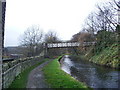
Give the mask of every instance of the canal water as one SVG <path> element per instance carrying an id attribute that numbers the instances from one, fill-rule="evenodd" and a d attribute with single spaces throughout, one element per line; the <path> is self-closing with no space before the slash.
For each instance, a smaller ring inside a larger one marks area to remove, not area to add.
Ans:
<path id="1" fill-rule="evenodd" d="M 86 83 L 89 87 L 94 88 L 118 88 L 120 85 L 119 79 L 120 71 L 117 71 L 117 70 L 104 67 L 96 65 L 87 61 L 83 60 L 82 60 L 79 58 L 67 55 L 65 55 L 61 61 L 61 69 L 75 78 L 79 81 Z"/>

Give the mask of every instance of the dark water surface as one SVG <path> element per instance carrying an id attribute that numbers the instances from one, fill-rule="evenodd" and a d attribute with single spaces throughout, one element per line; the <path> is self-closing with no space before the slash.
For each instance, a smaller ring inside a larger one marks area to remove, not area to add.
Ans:
<path id="1" fill-rule="evenodd" d="M 61 66 L 62 70 L 64 70 L 64 71 L 72 76 L 78 80 L 84 82 L 89 86 L 93 88 L 117 88 L 119 87 L 120 89 L 120 82 L 119 82 L 120 80 L 119 79 L 120 71 L 119 71 L 112 69 L 96 65 L 87 61 L 78 59 L 78 58 L 67 55 L 65 55 L 62 61 Z"/>

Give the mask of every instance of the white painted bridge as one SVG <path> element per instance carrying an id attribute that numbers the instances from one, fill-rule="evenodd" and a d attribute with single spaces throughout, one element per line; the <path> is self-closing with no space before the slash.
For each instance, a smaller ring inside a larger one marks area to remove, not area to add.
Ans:
<path id="1" fill-rule="evenodd" d="M 94 45 L 96 43 L 94 42 L 82 42 L 84 43 L 76 42 L 62 42 L 60 43 L 45 43 L 44 46 L 46 48 L 66 48 L 73 47 L 86 46 Z"/>

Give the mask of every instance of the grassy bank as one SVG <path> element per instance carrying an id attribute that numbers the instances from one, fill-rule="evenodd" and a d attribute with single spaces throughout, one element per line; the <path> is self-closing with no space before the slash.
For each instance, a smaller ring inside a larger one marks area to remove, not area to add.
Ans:
<path id="1" fill-rule="evenodd" d="M 36 67 L 43 63 L 43 62 L 47 61 L 47 59 L 39 63 L 35 64 L 35 65 L 28 68 L 18 75 L 11 85 L 10 86 L 9 88 L 26 88 L 28 77 L 29 73 Z"/>
<path id="2" fill-rule="evenodd" d="M 71 76 L 60 69 L 60 65 L 58 61 L 59 58 L 55 59 L 51 62 L 45 67 L 44 66 L 43 70 L 45 77 L 46 81 L 47 81 L 51 88 L 84 88 L 88 89 L 86 85 L 78 81 L 72 77 Z"/>
<path id="3" fill-rule="evenodd" d="M 92 53 L 90 52 L 85 56 L 89 57 L 89 61 L 90 61 L 97 64 L 102 65 L 109 66 L 107 67 L 118 68 L 116 69 L 120 68 L 120 58 L 118 50 L 119 48 L 117 47 L 120 47 L 120 45 L 116 44 L 115 44 L 111 45 L 111 46 L 106 48 L 103 50 L 98 54 L 96 54 L 93 56 L 89 55 Z"/>

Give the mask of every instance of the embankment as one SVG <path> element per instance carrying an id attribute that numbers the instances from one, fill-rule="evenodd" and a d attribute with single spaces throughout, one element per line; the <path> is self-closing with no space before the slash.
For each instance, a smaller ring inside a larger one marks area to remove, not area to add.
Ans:
<path id="1" fill-rule="evenodd" d="M 119 49 L 120 45 L 116 44 L 115 44 L 111 45 L 111 46 L 106 48 L 99 53 L 100 54 L 96 54 L 92 56 L 92 52 L 91 51 L 84 56 L 88 59 L 86 60 L 89 60 L 91 62 L 95 63 L 99 65 L 102 65 L 117 69 L 119 69 L 120 67 L 120 56 Z"/>

